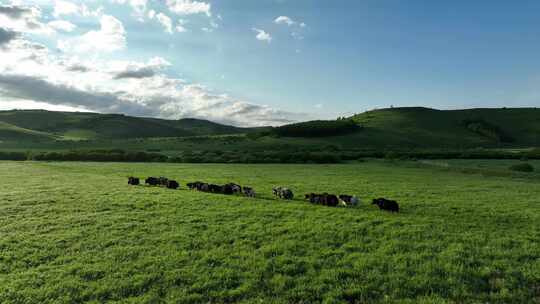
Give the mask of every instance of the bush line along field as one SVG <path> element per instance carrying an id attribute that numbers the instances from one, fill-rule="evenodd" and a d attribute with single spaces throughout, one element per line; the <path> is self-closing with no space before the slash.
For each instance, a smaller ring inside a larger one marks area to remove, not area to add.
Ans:
<path id="1" fill-rule="evenodd" d="M 0 162 L 0 303 L 161 303 L 500 303 L 540 303 L 540 186 L 532 180 L 464 174 L 435 167 L 415 168 L 388 162 L 369 161 L 360 164 L 328 165 L 243 165 L 44 162 Z M 312 205 L 301 200 L 282 201 L 272 198 L 271 187 L 284 184 L 294 190 L 297 197 L 311 191 L 355 194 L 363 200 L 359 208 L 332 208 Z M 233 182 L 254 187 L 258 194 L 257 198 L 217 195 L 185 190 L 185 183 L 197 180 L 219 183 Z M 127 175 L 144 177 L 164 175 L 182 182 L 183 190 L 127 185 Z M 386 213 L 369 204 L 368 200 L 381 196 L 399 200 L 400 214 Z M 492 161 L 481 161 L 478 166 L 487 166 Z M 475 161 L 452 161 L 464 165 Z"/>
<path id="2" fill-rule="evenodd" d="M 23 161 L 27 160 L 44 161 L 102 161 L 125 162 L 160 162 L 183 163 L 319 163 L 323 164 L 353 161 L 362 161 L 366 158 L 383 158 L 389 160 L 450 159 L 497 159 L 520 160 L 524 161 L 540 159 L 540 149 L 531 149 L 523 151 L 501 150 L 449 151 L 440 150 L 412 151 L 390 151 L 386 152 L 376 151 L 341 151 L 328 147 L 327 151 L 305 151 L 300 150 L 268 151 L 186 151 L 166 153 L 158 152 L 126 151 L 120 149 L 104 150 L 81 150 L 41 152 L 33 151 L 0 151 L 0 160 L 12 160 Z"/>

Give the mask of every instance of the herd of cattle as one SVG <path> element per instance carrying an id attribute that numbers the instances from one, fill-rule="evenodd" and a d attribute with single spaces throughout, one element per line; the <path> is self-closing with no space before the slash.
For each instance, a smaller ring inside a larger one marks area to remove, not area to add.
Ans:
<path id="1" fill-rule="evenodd" d="M 191 190 L 195 190 L 203 192 L 230 195 L 238 194 L 248 197 L 255 197 L 256 193 L 252 187 L 243 186 L 233 183 L 222 185 L 213 184 L 196 181 L 198 182 L 187 183 L 187 187 Z M 342 194 L 338 196 L 333 194 L 325 193 L 320 194 L 310 193 L 303 198 L 313 204 L 316 204 L 333 207 L 342 206 L 357 206 L 360 202 L 356 196 Z M 165 177 L 149 177 L 145 179 L 145 185 L 156 186 L 160 186 L 172 189 L 177 189 L 181 186 L 177 181 L 169 179 Z M 383 198 L 373 199 L 372 204 L 377 205 L 381 210 L 385 210 L 393 212 L 399 212 L 399 206 L 396 201 Z M 295 196 L 291 189 L 284 187 L 274 187 L 272 190 L 274 196 L 286 200 L 292 200 Z M 140 185 L 140 179 L 136 177 L 128 177 L 128 185 Z"/>

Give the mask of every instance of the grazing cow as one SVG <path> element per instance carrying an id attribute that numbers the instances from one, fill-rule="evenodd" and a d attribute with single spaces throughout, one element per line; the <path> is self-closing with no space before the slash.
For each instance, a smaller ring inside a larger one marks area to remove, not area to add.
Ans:
<path id="1" fill-rule="evenodd" d="M 256 195 L 255 190 L 254 192 L 253 188 L 249 187 L 243 187 L 243 192 L 245 196 L 250 197 L 255 197 Z"/>
<path id="2" fill-rule="evenodd" d="M 179 187 L 179 183 L 177 181 L 173 180 L 168 180 L 166 187 L 170 189 L 178 189 Z"/>
<path id="3" fill-rule="evenodd" d="M 242 192 L 242 186 L 239 185 L 234 183 L 230 183 L 224 186 L 230 186 L 232 188 L 232 192 L 235 194 L 241 194 Z"/>
<path id="4" fill-rule="evenodd" d="M 305 194 L 305 199 L 310 201 L 310 203 L 315 204 L 320 204 L 321 202 L 322 196 L 320 194 L 310 193 L 309 194 Z"/>
<path id="5" fill-rule="evenodd" d="M 159 185 L 163 186 L 167 186 L 168 182 L 168 178 L 164 177 L 159 177 Z"/>
<path id="6" fill-rule="evenodd" d="M 155 186 L 159 184 L 159 179 L 154 177 L 148 177 L 147 179 L 146 177 L 145 184 L 152 186 Z"/>
<path id="7" fill-rule="evenodd" d="M 282 199 L 291 200 L 294 198 L 294 194 L 293 193 L 290 189 L 283 187 L 274 187 L 273 189 L 273 193 L 276 197 L 277 196 Z"/>
<path id="8" fill-rule="evenodd" d="M 372 204 L 378 205 L 378 207 L 382 210 L 386 210 L 392 212 L 399 212 L 399 206 L 397 202 L 393 200 L 389 200 L 384 198 L 379 198 L 373 200 Z"/>
<path id="9" fill-rule="evenodd" d="M 343 202 L 345 206 L 357 206 L 359 203 L 359 201 L 357 197 L 356 196 L 346 195 L 339 195 L 339 199 Z"/>
<path id="10" fill-rule="evenodd" d="M 338 197 L 336 195 L 330 194 L 325 194 L 326 207 L 327 206 L 334 207 L 338 206 L 339 202 Z"/>
<path id="11" fill-rule="evenodd" d="M 191 190 L 195 190 L 202 191 L 201 187 L 205 184 L 204 183 L 199 181 L 195 181 L 197 182 L 187 183 L 186 186 Z"/>
<path id="12" fill-rule="evenodd" d="M 223 191 L 222 186 L 221 186 L 214 184 L 208 184 L 208 191 L 212 193 L 222 193 Z"/>
<path id="13" fill-rule="evenodd" d="M 332 194 L 324 193 L 320 194 L 310 193 L 305 195 L 305 199 L 309 199 L 310 203 L 315 204 L 319 204 L 321 205 L 334 207 L 338 205 L 339 204 L 339 200 L 337 196 Z"/>
<path id="14" fill-rule="evenodd" d="M 140 179 L 135 177 L 128 177 L 128 185 L 139 185 L 140 183 Z"/>
<path id="15" fill-rule="evenodd" d="M 205 183 L 201 183 L 197 185 L 197 190 L 200 191 L 204 192 L 208 192 L 210 191 L 209 186 L 209 184 Z"/>
<path id="16" fill-rule="evenodd" d="M 221 193 L 227 195 L 231 195 L 235 193 L 232 185 L 231 184 L 228 184 L 221 186 Z"/>

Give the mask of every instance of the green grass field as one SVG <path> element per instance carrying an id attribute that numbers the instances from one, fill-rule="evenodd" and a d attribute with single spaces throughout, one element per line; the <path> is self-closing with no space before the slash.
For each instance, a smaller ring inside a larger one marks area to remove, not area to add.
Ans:
<path id="1" fill-rule="evenodd" d="M 0 162 L 0 303 L 371 303 L 540 303 L 540 187 L 538 178 L 492 177 L 451 171 L 435 166 L 414 167 L 397 163 L 369 161 L 360 164 L 327 165 L 226 165 Z M 183 183 L 199 180 L 217 183 L 233 182 L 254 187 L 260 196 L 254 199 L 179 190 L 126 185 L 129 174 L 141 177 L 165 175 Z M 357 194 L 363 201 L 359 208 L 333 208 L 310 205 L 299 198 L 310 191 Z M 397 214 L 384 213 L 367 202 L 380 196 L 399 200 L 402 212 Z M 270 192 L 273 185 L 283 185 L 293 188 L 298 199 L 290 202 L 273 200 Z"/>

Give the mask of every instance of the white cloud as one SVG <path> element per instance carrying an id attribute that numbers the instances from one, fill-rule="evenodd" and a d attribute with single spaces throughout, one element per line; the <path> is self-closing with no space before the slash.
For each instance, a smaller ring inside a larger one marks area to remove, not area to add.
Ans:
<path id="1" fill-rule="evenodd" d="M 308 26 L 303 22 L 298 22 L 294 20 L 287 16 L 278 16 L 274 21 L 275 24 L 291 26 L 294 26 L 291 35 L 294 39 L 299 40 L 303 40 L 304 38 L 303 33 L 302 35 L 303 30 Z"/>
<path id="2" fill-rule="evenodd" d="M 159 23 L 164 27 L 166 32 L 170 34 L 174 33 L 173 32 L 173 27 L 171 18 L 162 13 L 159 13 L 155 16 Z"/>
<path id="3" fill-rule="evenodd" d="M 53 16 L 57 18 L 63 15 L 67 15 L 80 14 L 80 10 L 79 6 L 71 2 L 67 1 L 60 0 L 56 0 L 55 3 L 53 14 Z"/>
<path id="4" fill-rule="evenodd" d="M 121 21 L 112 16 L 104 15 L 100 19 L 100 30 L 96 31 L 90 31 L 81 36 L 71 40 L 63 41 L 59 41 L 59 48 L 63 51 L 67 52 L 71 51 L 81 53 L 92 51 L 100 51 L 109 52 L 124 49 L 126 45 L 126 32 Z"/>
<path id="5" fill-rule="evenodd" d="M 48 26 L 58 31 L 71 32 L 77 28 L 78 27 L 74 24 L 68 21 L 62 20 L 56 20 L 48 23 Z"/>
<path id="6" fill-rule="evenodd" d="M 166 76 L 164 72 L 170 63 L 158 56 L 146 62 L 108 60 L 85 56 L 79 57 L 65 53 L 61 54 L 50 52 L 45 46 L 26 40 L 22 37 L 11 37 L 7 45 L 0 49 L 0 81 L 1 101 L 10 100 L 14 108 L 19 105 L 41 105 L 46 104 L 48 108 L 58 109 L 64 107 L 107 113 L 122 113 L 130 115 L 147 116 L 175 119 L 186 117 L 202 118 L 220 122 L 243 126 L 278 125 L 306 118 L 306 116 L 280 111 L 263 105 L 259 105 L 236 99 L 228 95 L 216 93 L 203 85 L 185 82 L 185 80 Z M 123 28 L 111 16 L 103 16 L 102 27 L 97 36 L 114 33 L 122 32 Z"/>
<path id="7" fill-rule="evenodd" d="M 297 23 L 290 18 L 291 17 L 285 16 L 278 16 L 274 21 L 274 23 L 279 24 L 285 24 L 289 26 L 296 24 Z"/>
<path id="8" fill-rule="evenodd" d="M 180 15 L 202 14 L 206 14 L 207 16 L 211 16 L 211 4 L 207 2 L 188 0 L 167 0 L 166 3 L 170 11 Z"/>
<path id="9" fill-rule="evenodd" d="M 41 34 L 50 34 L 54 32 L 51 28 L 41 22 L 42 13 L 40 8 L 36 6 L 27 6 L 5 5 L 0 5 L 0 27 L 19 32 Z"/>
<path id="10" fill-rule="evenodd" d="M 135 17 L 141 21 L 144 21 L 144 17 L 146 13 L 147 9 L 148 1 L 146 0 L 111 0 L 112 3 L 124 4 L 128 4 L 132 7 L 134 14 Z"/>
<path id="11" fill-rule="evenodd" d="M 91 9 L 85 4 L 78 5 L 72 2 L 63 0 L 55 0 L 53 15 L 54 17 L 58 18 L 64 15 L 77 15 L 87 17 L 100 17 L 103 13 L 103 7 L 100 6 L 96 9 Z"/>
<path id="12" fill-rule="evenodd" d="M 179 24 L 179 25 L 176 26 L 176 32 L 183 33 L 183 32 L 187 32 L 187 29 L 183 26 Z"/>
<path id="13" fill-rule="evenodd" d="M 271 35 L 263 30 L 256 28 L 252 28 L 253 31 L 257 33 L 256 38 L 256 39 L 261 41 L 265 41 L 269 43 L 273 40 L 272 39 Z"/>

